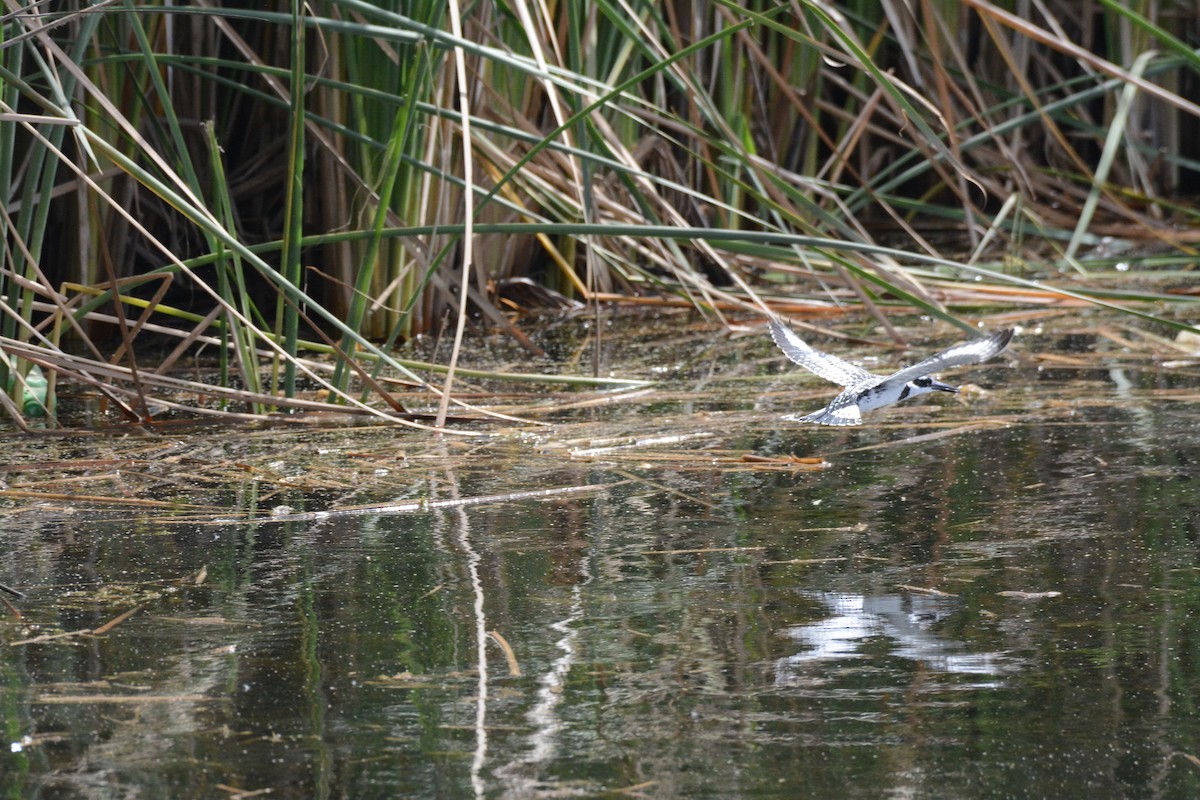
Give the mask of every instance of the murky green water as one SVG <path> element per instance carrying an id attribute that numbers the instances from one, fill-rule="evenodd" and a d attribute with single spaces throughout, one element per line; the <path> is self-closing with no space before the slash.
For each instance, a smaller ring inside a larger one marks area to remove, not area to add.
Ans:
<path id="1" fill-rule="evenodd" d="M 544 417 L 549 427 L 495 428 L 492 439 L 434 443 L 424 434 L 375 429 L 242 431 L 115 440 L 22 440 L 4 477 L 0 581 L 29 592 L 0 623 L 0 697 L 6 745 L 0 753 L 0 795 L 15 797 L 380 797 L 925 798 L 1194 797 L 1200 794 L 1200 486 L 1195 374 L 1114 353 L 1089 370 L 1048 369 L 1032 352 L 1062 350 L 1060 338 L 1017 339 L 1023 363 L 1001 363 L 961 376 L 992 390 L 961 405 L 896 408 L 856 430 L 815 429 L 777 420 L 784 411 L 818 408 L 830 393 L 785 367 L 761 341 L 717 342 L 652 395 Z M 397 504 L 391 512 L 305 517 L 305 513 L 369 503 Z M 551 489 L 560 495 L 456 505 L 453 501 Z M 827 469 L 782 462 L 790 456 L 825 458 Z"/>

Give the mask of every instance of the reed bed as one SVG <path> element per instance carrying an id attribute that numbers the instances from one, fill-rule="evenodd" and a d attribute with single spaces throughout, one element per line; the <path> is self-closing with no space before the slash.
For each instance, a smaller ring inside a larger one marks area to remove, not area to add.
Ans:
<path id="1" fill-rule="evenodd" d="M 58 386 L 80 386 L 138 425 L 173 415 L 265 419 L 280 411 L 349 413 L 432 430 L 485 413 L 462 400 L 464 378 L 631 386 L 602 376 L 601 317 L 615 306 L 689 306 L 715 325 L 736 327 L 775 312 L 816 324 L 854 314 L 900 342 L 895 314 L 915 312 L 970 331 L 980 313 L 1110 307 L 1149 331 L 1191 330 L 1196 209 L 1190 202 L 1199 172 L 1197 19 L 1167 4 L 1149 16 L 1112 0 L 1043 2 L 1025 19 L 1003 3 L 707 2 L 418 3 L 319 0 L 278 4 L 65 2 L 8 4 L 0 20 L 0 226 L 6 248 L 0 279 L 0 405 L 16 426 L 58 425 Z M 539 376 L 543 348 L 525 332 L 527 312 L 550 307 L 590 318 L 594 357 L 578 376 Z M 468 371 L 467 327 L 503 331 L 528 352 L 528 376 Z M 435 364 L 398 358 L 396 347 L 425 333 L 449 341 Z M 207 358 L 203 377 L 181 368 Z"/>
<path id="2" fill-rule="evenodd" d="M 0 515 L 14 525 L 27 518 L 116 519 L 151 528 L 164 524 L 227 525 L 237 521 L 268 525 L 366 515 L 429 513 L 433 509 L 480 503 L 495 504 L 606 491 L 622 483 L 702 507 L 723 501 L 711 492 L 715 476 L 780 472 L 799 476 L 841 466 L 849 454 L 864 451 L 901 451 L 935 442 L 994 435 L 998 429 L 1024 426 L 1045 430 L 1118 425 L 1131 399 L 1113 386 L 1112 373 L 1124 373 L 1139 404 L 1167 408 L 1196 403 L 1200 360 L 1183 352 L 1184 345 L 1144 335 L 1135 323 L 1075 324 L 1070 309 L 1029 322 L 1044 332 L 1021 337 L 1021 345 L 987 368 L 992 374 L 967 376 L 989 389 L 967 383 L 953 399 L 899 405 L 872 419 L 873 435 L 845 437 L 832 430 L 779 425 L 782 412 L 821 408 L 833 392 L 774 354 L 770 370 L 755 362 L 774 349 L 757 337 L 719 338 L 714 360 L 735 365 L 716 374 L 705 364 L 695 364 L 653 386 L 615 392 L 479 393 L 470 398 L 483 409 L 527 419 L 524 425 L 509 424 L 487 437 L 438 439 L 416 431 L 397 433 L 390 421 L 347 430 L 343 419 L 314 411 L 292 417 L 287 432 L 275 420 L 243 422 L 235 433 L 210 426 L 195 436 L 92 436 L 83 448 L 79 434 L 40 439 L 9 431 L 0 441 L 7 455 L 0 467 Z M 672 343 L 674 354 L 710 347 L 714 334 L 699 330 Z M 471 492 L 448 500 L 440 481 L 449 469 L 473 486 Z M 1065 356 L 1059 343 L 1073 339 L 1087 344 Z M 674 487 L 677 477 L 688 476 L 689 493 Z M 1174 347 L 1179 358 L 1166 361 L 1161 355 Z"/>

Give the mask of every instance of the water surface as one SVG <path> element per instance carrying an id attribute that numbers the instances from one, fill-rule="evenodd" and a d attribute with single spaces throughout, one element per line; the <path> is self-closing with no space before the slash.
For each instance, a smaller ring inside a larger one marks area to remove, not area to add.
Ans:
<path id="1" fill-rule="evenodd" d="M 1090 337 L 1020 336 L 1017 356 L 956 377 L 988 388 L 875 414 L 862 429 L 835 430 L 779 421 L 787 411 L 817 409 L 831 389 L 787 367 L 761 337 L 691 341 L 675 363 L 640 373 L 664 379 L 651 393 L 557 397 L 578 407 L 536 417 L 547 425 L 486 425 L 487 437 L 435 441 L 424 433 L 334 425 L 103 438 L 11 438 L 0 528 L 0 581 L 28 592 L 0 624 L 0 701 L 8 745 L 0 755 L 0 791 L 12 797 L 408 797 L 892 798 L 1194 797 L 1200 794 L 1200 579 L 1195 374 Z M 1075 367 L 1044 357 L 1078 349 Z"/>

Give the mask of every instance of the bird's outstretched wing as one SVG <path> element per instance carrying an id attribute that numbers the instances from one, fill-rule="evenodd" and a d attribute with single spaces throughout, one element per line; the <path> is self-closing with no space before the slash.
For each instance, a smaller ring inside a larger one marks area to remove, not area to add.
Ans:
<path id="1" fill-rule="evenodd" d="M 819 376 L 840 386 L 845 387 L 877 377 L 859 367 L 834 356 L 816 351 L 808 345 L 778 319 L 770 318 L 769 325 L 773 340 L 786 356 L 792 361 Z"/>
<path id="2" fill-rule="evenodd" d="M 984 338 L 977 339 L 955 345 L 914 365 L 905 368 L 887 377 L 887 381 L 907 382 L 913 379 L 958 366 L 984 362 L 1001 353 L 1008 345 L 1014 334 L 1014 329 L 1004 329 Z"/>

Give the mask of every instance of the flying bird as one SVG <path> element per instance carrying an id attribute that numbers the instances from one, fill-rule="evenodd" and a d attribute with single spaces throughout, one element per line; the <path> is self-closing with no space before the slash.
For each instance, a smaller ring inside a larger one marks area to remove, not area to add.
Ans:
<path id="1" fill-rule="evenodd" d="M 768 321 L 773 340 L 790 360 L 819 376 L 844 388 L 842 392 L 822 410 L 807 415 L 793 414 L 782 417 L 789 420 L 836 426 L 857 425 L 862 424 L 862 413 L 890 405 L 914 396 L 937 391 L 957 393 L 959 388 L 935 380 L 930 373 L 963 365 L 981 363 L 998 355 L 1007 347 L 1014 334 L 1014 329 L 1004 329 L 989 336 L 958 344 L 889 376 L 876 375 L 837 357 L 813 349 L 778 319 L 773 318 Z"/>

